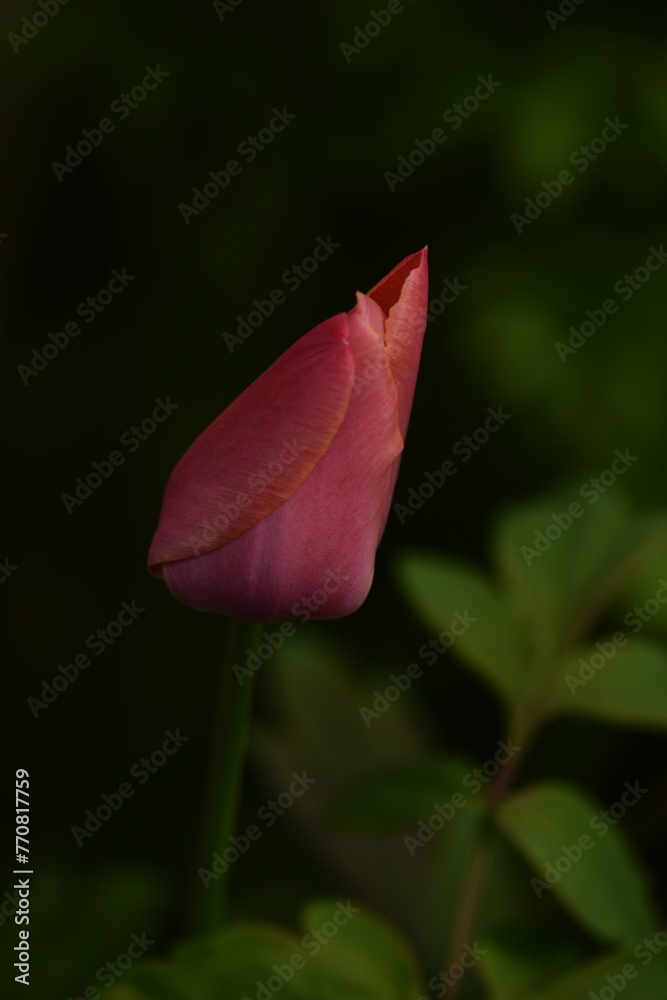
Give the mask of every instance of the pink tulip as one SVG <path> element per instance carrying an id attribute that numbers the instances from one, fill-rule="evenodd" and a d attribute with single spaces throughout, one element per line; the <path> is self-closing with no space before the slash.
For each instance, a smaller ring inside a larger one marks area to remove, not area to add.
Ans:
<path id="1" fill-rule="evenodd" d="M 164 579 L 175 598 L 195 608 L 221 612 L 241 620 L 267 623 L 290 618 L 330 619 L 356 611 L 367 595 L 373 578 L 375 553 L 386 524 L 412 404 L 427 311 L 427 249 L 404 259 L 347 313 L 336 314 L 300 338 L 197 438 L 172 471 L 165 491 L 159 524 L 149 553 L 148 570 Z"/>

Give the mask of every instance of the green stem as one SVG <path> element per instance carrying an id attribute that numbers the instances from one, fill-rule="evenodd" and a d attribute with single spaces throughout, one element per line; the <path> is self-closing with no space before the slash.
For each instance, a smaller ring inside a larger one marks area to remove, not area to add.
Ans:
<path id="1" fill-rule="evenodd" d="M 234 663 L 245 666 L 246 651 L 256 646 L 261 626 L 231 619 L 227 653 L 223 669 L 211 740 L 206 814 L 201 867 L 213 873 L 214 855 L 222 853 L 236 832 L 237 817 L 241 794 L 244 764 L 248 741 L 255 674 L 240 681 L 233 671 Z M 205 932 L 217 927 L 226 919 L 231 868 L 230 864 L 224 872 L 204 881 L 199 879 L 198 931 Z"/>
<path id="2" fill-rule="evenodd" d="M 460 961 L 461 956 L 474 933 L 479 908 L 483 893 L 490 852 L 490 831 L 486 828 L 471 847 L 461 882 L 451 944 L 446 965 L 446 971 Z M 452 985 L 448 995 L 453 1000 L 457 997 L 463 984 L 465 977 L 461 977 Z"/>
<path id="3" fill-rule="evenodd" d="M 492 842 L 492 832 L 488 818 L 484 818 L 481 830 L 471 846 L 461 879 L 453 926 L 452 940 L 448 956 L 446 970 L 459 961 L 466 946 L 472 943 L 485 887 L 485 879 L 488 867 Z M 486 797 L 488 807 L 492 810 L 496 809 L 509 790 L 520 763 L 526 744 L 520 743 L 522 750 L 509 759 L 500 769 L 488 789 Z M 456 1000 L 463 986 L 465 976 L 453 983 L 448 995 L 451 1000 Z M 526 743 L 531 735 L 527 730 L 524 734 Z"/>

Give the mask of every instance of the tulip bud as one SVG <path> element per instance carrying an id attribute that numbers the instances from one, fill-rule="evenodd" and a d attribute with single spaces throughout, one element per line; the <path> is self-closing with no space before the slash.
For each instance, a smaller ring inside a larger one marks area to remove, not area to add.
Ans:
<path id="1" fill-rule="evenodd" d="M 337 618 L 355 611 L 365 599 L 372 581 L 375 553 L 386 524 L 413 399 L 427 312 L 427 249 L 407 257 L 367 294 L 357 293 L 357 306 L 320 324 L 296 342 L 252 384 L 197 438 L 175 467 L 167 483 L 158 527 L 149 553 L 148 570 L 164 579 L 175 597 L 191 607 L 221 612 L 245 621 L 270 622 L 303 616 L 305 607 L 313 619 Z"/>

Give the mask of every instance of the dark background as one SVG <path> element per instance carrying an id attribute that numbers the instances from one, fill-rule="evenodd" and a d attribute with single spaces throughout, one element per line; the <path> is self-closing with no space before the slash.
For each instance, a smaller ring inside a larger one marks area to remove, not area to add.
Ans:
<path id="1" fill-rule="evenodd" d="M 30 768 L 33 798 L 34 904 L 52 924 L 40 940 L 39 975 L 56 997 L 86 986 L 99 963 L 122 950 L 131 932 L 150 923 L 161 954 L 183 929 L 199 824 L 208 731 L 226 635 L 226 621 L 181 607 L 144 567 L 168 472 L 198 433 L 293 341 L 327 316 L 353 307 L 355 290 L 368 290 L 403 257 L 429 244 L 432 302 L 448 278 L 466 290 L 430 323 L 396 500 L 450 456 L 455 442 L 482 424 L 489 406 L 513 416 L 435 497 L 401 525 L 392 515 L 378 555 L 375 585 L 363 609 L 345 621 L 306 626 L 348 649 L 362 673 L 384 676 L 412 660 L 425 632 L 406 610 L 392 579 L 392 557 L 403 545 L 421 545 L 483 562 L 489 526 L 501 505 L 567 481 L 578 483 L 608 467 L 617 448 L 640 456 L 623 483 L 639 509 L 660 508 L 664 497 L 665 275 L 659 271 L 564 363 L 553 346 L 613 294 L 615 281 L 640 266 L 665 237 L 667 106 L 664 10 L 658 5 L 584 3 L 552 30 L 540 4 L 409 0 L 378 35 L 347 61 L 341 49 L 370 18 L 369 4 L 352 2 L 266 4 L 245 0 L 221 18 L 211 3 L 98 5 L 72 0 L 14 52 L 9 36 L 41 7 L 5 0 L 1 16 L 3 127 L 1 246 L 4 313 L 5 541 L 0 555 L 16 568 L 0 588 L 8 620 L 5 730 L 9 793 L 16 767 Z M 537 749 L 542 771 L 580 779 L 603 798 L 624 779 L 664 772 L 664 742 L 653 737 L 561 723 Z M 345 890 L 288 823 L 235 876 L 239 912 L 291 921 L 299 898 L 320 889 Z M 497 738 L 498 712 L 489 695 L 452 662 L 425 680 L 417 704 L 434 743 L 485 757 Z M 177 726 L 190 741 L 98 834 L 77 848 L 70 830 Z M 132 599 L 146 611 L 58 699 L 34 716 L 27 703 Z M 76 315 L 77 304 L 106 286 L 115 267 L 135 276 L 126 289 L 26 385 L 18 370 Z M 222 337 L 278 286 L 287 300 L 233 353 Z M 510 217 L 569 166 L 575 181 L 519 235 Z M 243 171 L 187 225 L 178 208 L 234 157 Z M 61 497 L 118 447 L 125 462 L 69 515 Z M 449 137 L 392 193 L 384 175 L 440 126 Z M 249 164 L 236 147 L 284 106 L 297 117 Z M 59 182 L 52 166 L 107 116 L 116 128 Z M 132 453 L 119 440 L 167 395 L 179 409 Z M 159 64 L 169 76 L 122 122 L 109 106 Z M 294 292 L 280 277 L 329 236 L 341 246 Z M 582 173 L 569 160 L 617 116 L 629 127 Z M 501 84 L 457 130 L 442 117 L 490 75 Z M 637 840 L 658 881 L 664 821 L 650 832 L 635 818 Z M 248 770 L 245 807 L 251 816 L 265 795 L 256 771 Z"/>

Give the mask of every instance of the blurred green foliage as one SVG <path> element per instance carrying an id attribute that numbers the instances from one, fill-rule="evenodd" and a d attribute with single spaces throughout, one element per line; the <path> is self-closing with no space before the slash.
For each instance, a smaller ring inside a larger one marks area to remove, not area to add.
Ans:
<path id="1" fill-rule="evenodd" d="M 481 572 L 429 551 L 406 551 L 396 565 L 400 589 L 433 636 L 401 671 L 362 680 L 351 672 L 346 657 L 298 634 L 278 654 L 268 693 L 276 714 L 257 727 L 252 746 L 259 768 L 275 791 L 299 767 L 314 787 L 290 804 L 304 839 L 332 871 L 391 916 L 413 942 L 425 972 L 413 956 L 389 964 L 388 954 L 405 952 L 389 931 L 348 903 L 340 928 L 329 917 L 345 904 L 322 904 L 300 921 L 304 930 L 329 926 L 329 936 L 311 951 L 312 932 L 302 937 L 257 923 L 241 924 L 180 946 L 169 961 L 137 963 L 116 993 L 118 1000 L 196 1000 L 219 989 L 256 1000 L 267 1000 L 278 991 L 304 1000 L 323 989 L 334 1000 L 394 996 L 398 1000 L 421 1000 L 463 987 L 462 996 L 490 1000 L 580 1000 L 582 988 L 625 991 L 630 1000 L 657 1000 L 664 985 L 667 937 L 646 865 L 625 824 L 639 806 L 661 809 L 654 782 L 664 765 L 651 759 L 634 781 L 616 779 L 613 802 L 600 802 L 574 775 L 556 780 L 530 774 L 543 728 L 560 714 L 574 712 L 618 726 L 667 730 L 667 650 L 661 641 L 637 635 L 667 603 L 667 584 L 661 580 L 653 598 L 630 611 L 610 636 L 599 623 L 640 565 L 667 554 L 664 523 L 632 516 L 620 496 L 599 497 L 587 512 L 562 514 L 559 493 L 511 509 L 497 522 L 492 543 L 502 581 L 493 585 Z M 413 710 L 430 673 L 442 671 L 441 657 L 450 649 L 459 662 L 492 687 L 503 704 L 504 718 L 494 750 L 476 760 L 434 745 Z M 254 851 L 247 826 L 235 854 Z M 585 737 L 578 745 L 579 758 L 587 751 Z"/>

